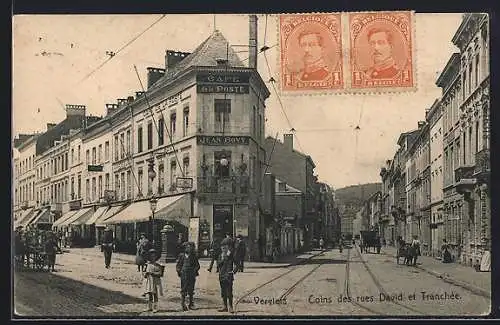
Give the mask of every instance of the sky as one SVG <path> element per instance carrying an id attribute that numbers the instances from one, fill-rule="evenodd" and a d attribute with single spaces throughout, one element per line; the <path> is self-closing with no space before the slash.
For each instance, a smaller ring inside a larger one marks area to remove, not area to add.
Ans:
<path id="1" fill-rule="evenodd" d="M 64 104 L 79 104 L 87 106 L 87 114 L 104 116 L 106 103 L 116 103 L 116 99 L 133 95 L 142 89 L 134 68 L 136 65 L 141 81 L 146 84 L 146 67 L 164 67 L 166 49 L 191 52 L 213 32 L 215 25 L 232 45 L 248 45 L 248 15 L 236 15 L 168 15 L 158 21 L 161 15 L 21 15 L 13 18 L 13 97 L 12 132 L 14 137 L 21 133 L 44 132 L 48 123 L 58 123 L 65 118 Z M 379 171 L 387 159 L 391 159 L 397 147 L 396 142 L 400 134 L 416 128 L 418 121 L 425 119 L 425 112 L 440 95 L 442 90 L 434 84 L 452 53 L 459 50 L 450 42 L 461 21 L 461 14 L 449 14 L 415 13 L 415 44 L 417 91 L 377 94 L 334 94 L 290 96 L 275 93 L 271 84 L 267 83 L 271 95 L 266 102 L 266 135 L 283 139 L 283 134 L 295 129 L 294 148 L 311 156 L 317 165 L 315 171 L 320 180 L 338 188 L 351 185 L 380 181 Z M 258 15 L 258 49 L 265 45 L 272 48 L 266 52 L 269 70 L 263 54 L 258 55 L 258 71 L 266 82 L 272 77 L 279 81 L 277 16 L 273 15 Z M 249 56 L 245 47 L 233 47 L 243 61 Z M 103 66 L 108 58 L 106 51 L 119 52 Z M 279 103 L 280 98 L 290 123 L 288 123 Z M 132 42 L 140 33 L 144 33 Z"/>

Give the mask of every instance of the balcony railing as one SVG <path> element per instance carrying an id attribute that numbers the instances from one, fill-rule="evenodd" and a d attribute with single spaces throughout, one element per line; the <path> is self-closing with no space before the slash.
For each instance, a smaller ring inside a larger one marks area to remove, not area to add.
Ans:
<path id="1" fill-rule="evenodd" d="M 475 159 L 474 174 L 490 173 L 490 150 L 488 149 L 483 149 L 475 154 Z"/>
<path id="2" fill-rule="evenodd" d="M 208 194 L 212 193 L 217 194 L 225 194 L 244 195 L 248 194 L 249 186 L 249 176 L 236 176 L 228 177 L 210 176 L 208 177 L 202 177 L 198 178 L 197 183 L 197 189 L 199 193 L 203 193 Z"/>
<path id="3" fill-rule="evenodd" d="M 455 182 L 458 182 L 463 179 L 472 179 L 473 177 L 474 170 L 474 166 L 462 166 L 455 169 Z"/>

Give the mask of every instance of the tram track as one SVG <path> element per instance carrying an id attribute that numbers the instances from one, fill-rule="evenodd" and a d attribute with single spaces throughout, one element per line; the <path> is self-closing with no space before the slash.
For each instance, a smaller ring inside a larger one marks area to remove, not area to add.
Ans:
<path id="1" fill-rule="evenodd" d="M 252 289 L 246 293 L 242 296 L 235 302 L 234 307 L 236 313 L 238 305 L 251 295 L 255 293 L 259 290 L 283 278 L 296 270 L 300 270 L 300 266 L 307 265 L 307 262 L 318 257 L 325 255 L 326 251 L 325 251 L 303 262 L 293 266 L 293 268 L 285 272 L 280 274 L 265 282 Z M 283 294 L 281 294 L 278 300 L 282 300 L 287 298 L 296 288 L 296 287 L 302 283 L 323 265 L 325 263 L 320 263 L 315 266 L 298 280 L 288 287 Z"/>
<path id="2" fill-rule="evenodd" d="M 357 246 L 354 248 L 362 263 L 364 268 L 379 291 L 381 293 L 388 296 L 387 292 L 373 272 L 366 261 L 360 252 Z M 349 277 L 350 271 L 350 264 L 351 260 L 350 253 L 350 248 L 348 252 L 346 267 L 345 293 L 349 297 L 351 297 L 350 286 L 350 281 Z M 406 310 L 419 315 L 426 315 L 426 314 L 416 309 L 400 303 L 400 302 L 392 300 L 384 303 L 396 305 Z M 364 305 L 358 302 L 351 298 L 351 302 L 355 305 L 365 310 L 378 315 L 387 315 L 387 313 L 382 313 Z"/>

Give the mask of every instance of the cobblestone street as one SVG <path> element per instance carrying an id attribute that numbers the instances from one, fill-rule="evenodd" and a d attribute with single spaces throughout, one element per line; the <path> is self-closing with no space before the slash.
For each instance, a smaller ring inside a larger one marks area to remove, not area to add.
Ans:
<path id="1" fill-rule="evenodd" d="M 356 247 L 340 253 L 336 250 L 310 252 L 277 264 L 249 262 L 245 264 L 245 272 L 236 275 L 234 290 L 236 315 L 320 315 L 324 316 L 347 315 L 431 315 L 482 315 L 489 312 L 490 300 L 482 295 L 444 281 L 437 276 L 423 270 L 437 268 L 439 261 L 422 259 L 422 263 L 416 267 L 397 265 L 388 248 L 380 254 L 360 254 Z M 200 260 L 201 270 L 196 284 L 195 303 L 196 309 L 182 313 L 180 306 L 179 281 L 172 262 L 167 265 L 164 281 L 164 296 L 160 298 L 160 311 L 157 315 L 144 312 L 145 300 L 142 296 L 142 279 L 133 262 L 134 256 L 114 253 L 110 270 L 104 268 L 102 256 L 98 249 L 87 249 L 75 249 L 57 256 L 56 273 L 41 273 L 29 272 L 17 273 L 15 277 L 15 304 L 18 314 L 29 316 L 45 315 L 56 316 L 157 316 L 161 317 L 172 316 L 208 315 L 215 316 L 230 315 L 216 312 L 220 305 L 219 285 L 217 273 L 208 273 L 208 260 Z M 487 279 L 489 273 L 478 273 L 471 269 L 468 279 L 475 278 L 476 286 L 479 278 Z M 435 298 L 438 293 L 443 299 Z M 33 296 L 33 292 L 41 293 Z"/>

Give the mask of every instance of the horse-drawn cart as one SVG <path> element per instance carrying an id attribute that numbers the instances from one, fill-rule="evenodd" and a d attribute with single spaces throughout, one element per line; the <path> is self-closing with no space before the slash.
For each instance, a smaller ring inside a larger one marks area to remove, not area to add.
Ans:
<path id="1" fill-rule="evenodd" d="M 361 231 L 361 242 L 360 244 L 361 252 L 367 253 L 371 251 L 371 249 L 378 254 L 380 254 L 381 247 L 380 238 L 377 232 L 375 231 Z"/>

